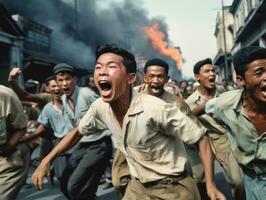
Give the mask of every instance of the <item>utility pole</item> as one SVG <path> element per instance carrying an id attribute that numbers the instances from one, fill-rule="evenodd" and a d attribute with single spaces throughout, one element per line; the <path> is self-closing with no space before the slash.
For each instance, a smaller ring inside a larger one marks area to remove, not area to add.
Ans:
<path id="1" fill-rule="evenodd" d="M 226 39 L 226 34 L 225 30 L 226 32 L 225 22 L 224 7 L 224 2 L 225 1 L 221 0 L 222 8 L 222 16 L 223 30 L 223 34 L 224 50 L 224 54 L 225 70 L 225 79 L 228 79 L 228 63 L 227 54 Z"/>
<path id="2" fill-rule="evenodd" d="M 74 0 L 74 13 L 75 11 L 74 16 L 75 30 L 77 33 L 78 31 L 78 27 L 79 29 L 78 24 L 78 6 L 77 8 L 78 4 L 77 6 L 77 0 Z"/>

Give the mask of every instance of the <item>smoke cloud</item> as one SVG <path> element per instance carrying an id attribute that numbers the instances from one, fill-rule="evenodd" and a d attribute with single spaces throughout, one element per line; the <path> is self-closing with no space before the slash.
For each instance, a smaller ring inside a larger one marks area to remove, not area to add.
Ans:
<path id="1" fill-rule="evenodd" d="M 95 48 L 99 45 L 107 43 L 114 43 L 129 50 L 138 56 L 148 59 L 154 57 L 160 57 L 169 61 L 171 66 L 172 62 L 168 58 L 161 55 L 158 50 L 154 49 L 152 45 L 143 32 L 143 27 L 149 26 L 156 21 L 160 27 L 160 31 L 164 32 L 164 40 L 169 43 L 168 28 L 166 23 L 163 18 L 148 18 L 148 11 L 142 6 L 144 1 L 140 0 L 131 1 L 127 0 L 108 1 L 84 0 L 76 0 L 76 10 L 75 7 L 75 0 L 25 0 L 21 1 L 15 0 L 0 0 L 5 6 L 11 14 L 19 14 L 53 29 L 52 38 L 52 55 L 61 60 L 82 68 L 92 67 L 94 63 L 94 54 Z"/>

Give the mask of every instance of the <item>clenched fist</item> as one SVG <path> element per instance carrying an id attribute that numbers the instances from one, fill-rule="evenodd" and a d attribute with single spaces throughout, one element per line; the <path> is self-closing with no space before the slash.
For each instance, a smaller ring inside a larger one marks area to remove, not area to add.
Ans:
<path id="1" fill-rule="evenodd" d="M 17 77 L 18 77 L 21 72 L 20 68 L 16 67 L 14 68 L 10 71 L 8 81 L 15 81 Z"/>

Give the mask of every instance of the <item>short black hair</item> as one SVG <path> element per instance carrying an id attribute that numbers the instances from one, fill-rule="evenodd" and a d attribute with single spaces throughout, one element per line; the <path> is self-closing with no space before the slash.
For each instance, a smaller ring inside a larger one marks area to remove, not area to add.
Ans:
<path id="1" fill-rule="evenodd" d="M 255 60 L 262 59 L 266 59 L 266 48 L 261 47 L 257 46 L 248 46 L 250 47 L 246 47 L 242 48 L 236 52 L 233 56 L 233 62 L 236 73 L 236 74 L 242 76 L 244 79 L 245 77 L 245 73 L 247 70 L 248 64 L 254 61 Z"/>
<path id="2" fill-rule="evenodd" d="M 168 76 L 169 67 L 168 63 L 163 60 L 159 58 L 154 58 L 149 60 L 145 63 L 144 70 L 145 75 L 147 71 L 147 68 L 150 66 L 160 66 L 164 68 L 166 73 L 166 76 Z"/>
<path id="3" fill-rule="evenodd" d="M 211 58 L 207 58 L 202 60 L 201 60 L 196 63 L 193 68 L 193 70 L 194 74 L 198 74 L 202 66 L 207 64 L 211 64 L 212 66 L 212 59 Z"/>
<path id="4" fill-rule="evenodd" d="M 96 63 L 98 59 L 102 54 L 109 53 L 113 53 L 119 55 L 123 57 L 123 64 L 124 64 L 126 68 L 126 72 L 129 73 L 136 73 L 136 71 L 137 65 L 135 60 L 135 56 L 126 50 L 122 48 L 117 47 L 115 44 L 106 44 L 97 47 L 95 53 L 95 61 Z"/>

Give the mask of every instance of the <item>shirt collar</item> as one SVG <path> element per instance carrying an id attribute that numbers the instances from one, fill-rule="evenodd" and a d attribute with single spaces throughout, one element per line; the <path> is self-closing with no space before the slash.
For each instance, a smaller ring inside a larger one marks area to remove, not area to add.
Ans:
<path id="1" fill-rule="evenodd" d="M 133 89 L 131 91 L 132 96 L 131 100 L 132 98 L 131 103 L 129 109 L 127 113 L 129 114 L 127 115 L 133 115 L 137 114 L 141 112 L 143 112 L 143 107 L 140 96 L 142 95 Z"/>
<path id="2" fill-rule="evenodd" d="M 236 95 L 235 100 L 234 98 L 235 102 L 233 105 L 233 107 L 232 107 L 235 112 L 240 113 L 243 107 L 242 98 L 244 91 L 244 89 L 239 89 L 239 93 L 238 94 L 240 95 Z"/>
<path id="3" fill-rule="evenodd" d="M 74 101 L 75 105 L 76 104 L 79 91 L 79 87 L 77 86 L 76 85 L 73 93 L 70 98 Z"/>
<path id="4" fill-rule="evenodd" d="M 200 99 L 204 99 L 207 103 L 208 100 L 206 99 L 200 94 L 199 89 L 198 87 L 197 90 L 192 94 L 196 97 L 194 103 L 198 102 Z M 216 87 L 214 97 L 212 98 L 215 98 L 219 96 L 220 94 L 217 89 Z"/>

